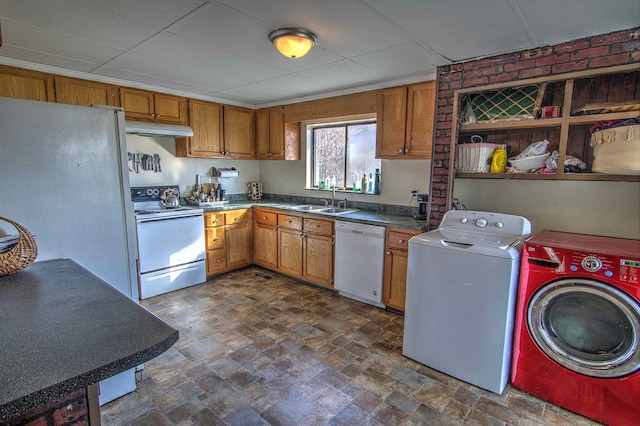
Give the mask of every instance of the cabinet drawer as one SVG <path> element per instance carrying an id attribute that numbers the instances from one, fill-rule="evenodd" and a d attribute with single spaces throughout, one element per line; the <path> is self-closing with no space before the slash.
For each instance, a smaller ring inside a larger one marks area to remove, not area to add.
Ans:
<path id="1" fill-rule="evenodd" d="M 207 252 L 207 273 L 214 273 L 226 269 L 227 265 L 226 256 L 226 250 L 223 248 L 221 249 L 212 250 Z"/>
<path id="2" fill-rule="evenodd" d="M 223 248 L 225 245 L 225 227 L 219 227 L 215 228 L 211 228 L 205 229 L 206 247 L 207 250 L 210 250 L 219 248 Z"/>
<path id="3" fill-rule="evenodd" d="M 408 242 L 411 237 L 418 234 L 418 232 L 404 232 L 396 230 L 388 230 L 387 237 L 387 248 L 393 248 L 403 250 L 408 250 Z"/>
<path id="4" fill-rule="evenodd" d="M 228 225 L 241 223 L 245 223 L 251 220 L 251 209 L 243 209 L 239 210 L 229 211 L 225 212 L 225 224 Z"/>
<path id="5" fill-rule="evenodd" d="M 260 210 L 256 210 L 255 213 L 256 221 L 257 223 L 272 226 L 276 226 L 277 224 L 277 214 L 272 212 L 268 212 Z"/>
<path id="6" fill-rule="evenodd" d="M 333 235 L 333 224 L 334 222 L 326 220 L 313 219 L 305 218 L 303 224 L 303 229 L 305 232 L 309 232 L 328 235 Z"/>
<path id="7" fill-rule="evenodd" d="M 302 223 L 303 221 L 301 217 L 284 214 L 279 214 L 277 220 L 279 228 L 280 227 L 298 230 L 302 230 Z"/>
<path id="8" fill-rule="evenodd" d="M 225 212 L 204 212 L 205 228 L 211 227 L 220 226 L 225 224 Z"/>

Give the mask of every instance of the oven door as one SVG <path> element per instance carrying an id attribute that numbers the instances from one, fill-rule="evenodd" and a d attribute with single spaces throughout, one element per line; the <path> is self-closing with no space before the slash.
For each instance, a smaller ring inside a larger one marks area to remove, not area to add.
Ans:
<path id="1" fill-rule="evenodd" d="M 141 274 L 204 260 L 205 256 L 205 244 L 203 214 L 174 217 L 144 219 L 142 216 L 137 218 L 137 229 L 139 264 L 139 270 Z"/>

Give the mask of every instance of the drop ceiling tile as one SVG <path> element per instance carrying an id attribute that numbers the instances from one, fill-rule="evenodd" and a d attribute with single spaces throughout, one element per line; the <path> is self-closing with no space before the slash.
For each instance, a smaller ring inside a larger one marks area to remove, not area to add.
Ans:
<path id="1" fill-rule="evenodd" d="M 269 78 L 285 74 L 286 71 L 217 49 L 211 49 L 200 43 L 168 33 L 161 33 L 135 48 L 135 52 L 128 52 L 108 65 L 127 69 L 127 61 L 140 60 L 138 53 L 142 53 L 148 58 L 139 64 L 145 66 L 157 63 L 163 66 L 162 72 L 170 71 L 170 74 L 160 76 L 176 80 L 181 80 L 180 75 L 189 75 L 193 83 L 223 89 L 245 84 L 252 81 Z"/>
<path id="2" fill-rule="evenodd" d="M 331 91 L 356 86 L 371 84 L 384 78 L 381 74 L 345 58 L 344 60 L 303 71 L 298 74 L 311 78 L 323 84 L 327 91 Z"/>
<path id="3" fill-rule="evenodd" d="M 323 49 L 315 48 L 305 57 L 294 60 L 285 57 L 278 53 L 267 37 L 272 30 L 269 26 L 259 21 L 222 4 L 212 3 L 172 26 L 167 31 L 203 44 L 212 49 L 216 49 L 247 58 L 289 71 L 294 72 L 336 61 L 341 58 Z"/>
<path id="4" fill-rule="evenodd" d="M 446 61 L 423 46 L 415 42 L 410 42 L 376 52 L 359 56 L 352 58 L 354 62 L 366 67 L 380 74 L 386 78 L 399 78 L 411 76 L 418 74 L 432 74 L 436 66 L 443 65 L 447 63 Z"/>
<path id="5" fill-rule="evenodd" d="M 214 90 L 214 88 L 195 85 L 180 81 L 175 81 L 125 70 L 109 67 L 101 67 L 94 70 L 92 74 L 124 80 L 139 83 L 150 86 L 154 86 L 158 88 L 166 88 L 203 95 Z"/>
<path id="6" fill-rule="evenodd" d="M 95 64 L 93 63 L 79 61 L 64 57 L 52 55 L 42 52 L 34 51 L 13 46 L 6 44 L 3 40 L 3 44 L 0 48 L 0 56 L 41 64 L 72 70 L 84 72 L 88 72 L 95 68 Z"/>
<path id="7" fill-rule="evenodd" d="M 163 29 L 195 10 L 207 2 L 204 0 L 137 0 L 133 1 L 129 0 L 69 0 L 77 6 L 99 10 L 114 15 L 126 18 L 128 20 L 133 20 L 158 29 Z"/>
<path id="8" fill-rule="evenodd" d="M 457 0 L 439 1 L 403 0 L 402 7 L 397 7 L 397 3 L 383 0 L 362 0 L 374 8 L 410 33 L 414 35 L 416 40 L 424 43 L 446 58 L 455 61 L 476 57 L 531 48 L 534 44 L 508 0 L 485 0 L 479 1 Z M 538 7 L 538 3 L 534 2 L 531 7 Z"/>
<path id="9" fill-rule="evenodd" d="M 5 18 L 2 22 L 3 42 L 14 47 L 39 52 L 45 52 L 49 56 L 65 57 L 72 60 L 92 63 L 97 66 L 125 52 L 124 50 L 91 41 L 44 29 L 14 22 Z"/>
<path id="10" fill-rule="evenodd" d="M 302 27 L 310 30 L 317 34 L 319 38 L 318 45 L 327 50 L 346 58 L 382 49 L 409 41 L 410 39 L 403 29 L 396 26 L 360 0 L 298 0 L 294 2 L 287 0 L 256 1 L 252 0 L 219 0 L 220 2 L 267 24 L 273 29 L 285 27 Z M 398 2 L 388 2 L 394 6 L 398 6 Z"/>
<path id="11" fill-rule="evenodd" d="M 595 34 L 605 34 L 623 29 L 639 27 L 640 23 L 640 0 L 619 0 L 606 2 L 599 0 L 571 0 L 560 2 L 556 0 L 541 0 L 534 2 L 519 0 L 514 1 L 522 13 L 538 45 L 550 45 L 586 37 Z"/>
<path id="12" fill-rule="evenodd" d="M 291 74 L 257 82 L 243 86 L 234 88 L 227 91 L 242 95 L 250 96 L 256 99 L 256 103 L 275 102 L 282 100 L 295 98 L 312 95 L 324 91 L 322 83 L 308 77 L 296 74 Z"/>
<path id="13" fill-rule="evenodd" d="M 155 34 L 157 30 L 149 26 L 118 16 L 89 7 L 83 6 L 62 0 L 1 0 L 0 5 L 0 17 L 73 36 L 116 47 L 126 49 L 132 47 Z"/>

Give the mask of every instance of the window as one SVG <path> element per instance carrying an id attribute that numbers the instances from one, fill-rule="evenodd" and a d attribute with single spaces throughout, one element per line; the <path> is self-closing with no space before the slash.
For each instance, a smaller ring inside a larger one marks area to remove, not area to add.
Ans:
<path id="1" fill-rule="evenodd" d="M 327 188 L 333 185 L 340 189 L 351 190 L 362 190 L 361 185 L 363 175 L 367 176 L 368 181 L 374 176 L 376 169 L 381 169 L 381 160 L 375 158 L 376 130 L 376 122 L 369 120 L 358 122 L 324 124 L 309 127 L 311 142 L 310 146 L 312 175 L 311 180 L 312 186 L 318 188 L 323 182 Z M 368 187 L 365 192 L 372 192 Z"/>

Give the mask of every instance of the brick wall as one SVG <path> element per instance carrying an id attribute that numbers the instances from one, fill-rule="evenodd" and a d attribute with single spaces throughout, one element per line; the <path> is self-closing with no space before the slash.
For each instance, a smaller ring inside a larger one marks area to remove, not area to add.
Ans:
<path id="1" fill-rule="evenodd" d="M 0 422 L 0 426 L 87 426 L 91 423 L 89 421 L 87 392 L 84 390 L 79 390 L 65 397 L 38 407 L 28 412 L 17 418 L 12 419 L 6 422 Z"/>
<path id="2" fill-rule="evenodd" d="M 553 46 L 549 46 L 440 67 L 437 70 L 438 90 L 436 112 L 436 125 L 432 166 L 432 175 L 429 227 L 433 229 L 438 226 L 445 212 L 450 209 L 446 202 L 448 190 L 453 188 L 453 183 L 448 180 L 453 111 L 454 90 L 458 89 L 512 81 L 625 64 L 640 63 L 640 28 L 632 29 L 573 41 Z"/>

